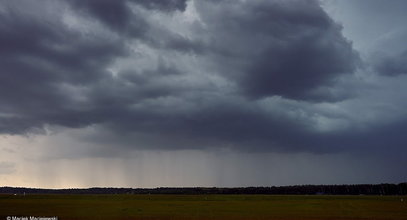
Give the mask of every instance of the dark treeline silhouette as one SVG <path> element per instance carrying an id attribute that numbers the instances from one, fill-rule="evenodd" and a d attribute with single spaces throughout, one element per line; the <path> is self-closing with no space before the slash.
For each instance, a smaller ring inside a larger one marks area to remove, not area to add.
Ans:
<path id="1" fill-rule="evenodd" d="M 151 189 L 147 188 L 98 188 L 78 189 L 74 188 L 70 189 L 44 189 L 28 188 L 6 187 L 0 187 L 0 194 L 264 194 L 287 195 L 407 195 L 407 181 L 406 183 L 394 184 L 368 184 L 346 185 L 302 185 L 288 186 L 256 187 L 219 188 L 215 187 L 181 187 L 177 188 L 165 187 L 155 188 Z"/>

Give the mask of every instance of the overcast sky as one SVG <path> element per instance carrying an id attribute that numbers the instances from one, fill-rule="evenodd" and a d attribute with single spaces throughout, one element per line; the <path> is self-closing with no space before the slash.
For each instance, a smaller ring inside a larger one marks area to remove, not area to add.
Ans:
<path id="1" fill-rule="evenodd" d="M 302 184 L 395 183 L 407 181 L 407 85 L 407 13 L 407 1 L 399 0 L 156 0 L 40 0 L 41 4 L 28 0 L 0 0 L 0 185 L 54 188 L 104 186 L 131 187 L 182 186 L 258 186 Z"/>

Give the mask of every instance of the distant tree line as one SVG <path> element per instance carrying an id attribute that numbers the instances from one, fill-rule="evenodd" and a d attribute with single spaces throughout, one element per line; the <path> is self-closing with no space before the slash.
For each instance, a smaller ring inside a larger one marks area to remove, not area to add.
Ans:
<path id="1" fill-rule="evenodd" d="M 165 187 L 155 188 L 151 189 L 147 188 L 98 188 L 78 189 L 74 188 L 70 189 L 45 189 L 29 188 L 7 187 L 0 187 L 0 194 L 81 194 L 260 194 L 283 195 L 407 195 L 407 181 L 406 183 L 394 184 L 368 184 L 346 185 L 306 185 L 284 186 L 260 187 L 245 187 L 229 188 L 207 187 L 181 187 L 177 188 Z"/>

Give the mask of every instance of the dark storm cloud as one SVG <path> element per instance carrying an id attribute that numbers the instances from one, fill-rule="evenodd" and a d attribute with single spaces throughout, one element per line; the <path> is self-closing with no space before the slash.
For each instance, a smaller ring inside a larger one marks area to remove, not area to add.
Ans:
<path id="1" fill-rule="evenodd" d="M 351 43 L 341 35 L 341 26 L 335 23 L 322 9 L 316 1 L 292 1 L 249 1 L 239 4 L 234 1 L 211 2 L 201 1 L 197 3 L 201 10 L 201 16 L 206 24 L 205 31 L 215 34 L 209 37 L 213 40 L 212 45 L 218 49 L 220 53 L 216 59 L 228 64 L 232 69 L 224 71 L 231 80 L 236 80 L 245 94 L 251 97 L 257 98 L 278 95 L 289 98 L 314 100 L 330 100 L 326 93 L 318 94 L 318 88 L 324 85 L 332 86 L 337 77 L 354 71 L 358 61 L 357 54 L 352 48 Z"/>
<path id="2" fill-rule="evenodd" d="M 87 141 L 109 146 L 116 144 L 132 148 L 145 149 L 187 149 L 230 148 L 245 152 L 262 152 L 266 151 L 291 152 L 333 153 L 343 152 L 376 153 L 384 150 L 388 153 L 395 151 L 402 152 L 407 139 L 403 132 L 407 127 L 406 119 L 397 122 L 384 125 L 378 124 L 363 128 L 356 126 L 351 126 L 347 129 L 342 129 L 330 131 L 320 131 L 312 127 L 316 125 L 313 120 L 314 115 L 324 113 L 307 109 L 300 104 L 275 103 L 274 108 L 281 108 L 281 110 L 269 111 L 252 103 L 247 103 L 225 98 L 221 100 L 211 97 L 209 101 L 197 103 L 187 103 L 194 108 L 180 107 L 175 104 L 170 106 L 163 105 L 158 102 L 145 104 L 137 108 L 128 109 L 117 113 L 114 118 L 102 124 L 97 133 L 81 137 Z M 330 118 L 352 121 L 330 112 Z M 293 117 L 286 112 L 297 111 Z M 109 150 L 106 156 L 113 154 Z"/>
<path id="3" fill-rule="evenodd" d="M 71 115 L 77 114 L 75 108 L 81 108 L 71 100 L 72 95 L 63 91 L 64 86 L 76 86 L 83 87 L 109 76 L 104 68 L 115 58 L 125 54 L 125 49 L 122 42 L 101 37 L 90 34 L 86 35 L 69 30 L 61 21 L 52 17 L 47 18 L 46 15 L 36 16 L 19 9 L 17 5 L 10 4 L 6 12 L 1 14 L 0 35 L 1 58 L 0 93 L 1 102 L 0 111 L 7 115 L 0 118 L 2 133 L 18 133 L 25 132 L 30 128 L 42 127 L 46 123 L 74 126 L 81 124 L 88 123 L 84 117 L 78 117 L 81 119 L 72 120 Z"/>
<path id="4" fill-rule="evenodd" d="M 395 76 L 403 74 L 407 74 L 407 51 L 397 55 L 390 56 L 386 56 L 382 57 L 377 60 L 375 65 L 375 69 L 378 73 L 389 76 Z"/>
<path id="5" fill-rule="evenodd" d="M 140 33 L 144 27 L 139 22 L 135 23 L 139 25 L 134 26 L 130 26 L 132 19 L 132 14 L 131 10 L 127 7 L 126 2 L 128 1 L 120 0 L 116 1 L 104 0 L 70 0 L 68 2 L 78 9 L 83 11 L 85 14 L 89 14 L 100 20 L 100 21 L 108 26 L 113 29 L 122 31 L 126 31 L 130 28 L 130 32 Z M 141 20 L 141 17 L 136 19 Z"/>
<path id="6" fill-rule="evenodd" d="M 160 0 L 129 0 L 132 2 L 143 6 L 149 9 L 157 9 L 166 11 L 177 10 L 184 11 L 186 7 L 186 4 L 187 0 L 168 0 L 164 1 Z"/>
<path id="7" fill-rule="evenodd" d="M 91 15 L 114 30 L 134 36 L 141 36 L 145 31 L 146 25 L 144 19 L 133 12 L 129 7 L 130 2 L 142 6 L 148 9 L 153 9 L 166 11 L 181 10 L 181 11 L 185 10 L 186 4 L 186 0 L 170 0 L 166 1 L 158 0 L 117 0 L 113 1 L 109 0 L 68 0 L 75 8 L 85 13 Z"/>
<path id="8" fill-rule="evenodd" d="M 303 122 L 298 123 L 291 119 L 268 114 L 264 111 L 248 105 L 228 100 L 216 100 L 213 97 L 212 101 L 206 101 L 200 109 L 198 103 L 193 103 L 194 108 L 190 109 L 181 109 L 177 111 L 165 110 L 161 110 L 160 104 L 153 104 L 130 110 L 119 115 L 112 121 L 107 122 L 105 126 L 116 132 L 113 142 L 122 142 L 128 146 L 135 146 L 141 148 L 159 149 L 160 148 L 169 149 L 176 148 L 180 149 L 218 147 L 226 147 L 239 148 L 245 151 L 256 151 L 270 148 L 277 149 L 283 147 L 283 151 L 296 149 L 306 131 Z M 109 141 L 102 137 L 96 138 L 103 142 Z M 293 135 L 297 135 L 295 140 L 289 137 Z M 108 135 L 108 139 L 113 138 Z M 305 148 L 310 147 L 304 145 Z"/>
<path id="9" fill-rule="evenodd" d="M 65 21 L 61 13 L 43 13 L 41 6 L 32 12 L 12 3 L 0 8 L 0 57 L 1 72 L 0 79 L 0 133 L 23 134 L 43 129 L 46 125 L 76 128 L 95 126 L 100 133 L 85 137 L 91 141 L 116 146 L 163 149 L 230 147 L 245 151 L 288 151 L 333 152 L 358 148 L 365 144 L 380 147 L 386 142 L 365 138 L 370 134 L 377 134 L 378 128 L 374 127 L 364 130 L 353 129 L 352 118 L 344 113 L 331 112 L 317 105 L 343 98 L 344 90 L 339 82 L 341 77 L 351 75 L 357 67 L 359 59 L 350 42 L 341 35 L 341 27 L 330 19 L 316 1 L 194 1 L 198 17 L 193 23 L 169 22 L 175 15 L 167 11 L 186 11 L 186 1 L 83 1 L 69 0 L 56 3 L 57 8 L 67 3 L 73 11 L 64 12 L 84 22 Z M 404 137 L 396 135 L 390 137 L 397 141 L 392 147 L 399 147 Z M 28 1 L 17 1 L 22 4 Z"/>

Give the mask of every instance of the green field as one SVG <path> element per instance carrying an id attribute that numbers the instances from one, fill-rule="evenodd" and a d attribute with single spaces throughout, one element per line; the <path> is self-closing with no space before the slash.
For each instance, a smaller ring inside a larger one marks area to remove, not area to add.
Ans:
<path id="1" fill-rule="evenodd" d="M 344 219 L 407 219 L 407 197 L 393 196 L 287 196 L 265 195 L 29 195 L 25 196 L 19 195 L 0 195 L 0 217 L 5 220 L 7 216 L 56 216 L 60 219 Z"/>

